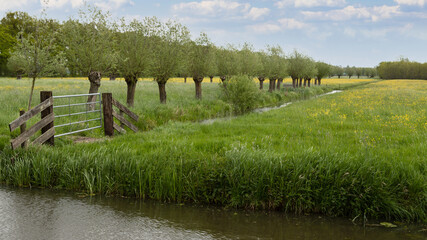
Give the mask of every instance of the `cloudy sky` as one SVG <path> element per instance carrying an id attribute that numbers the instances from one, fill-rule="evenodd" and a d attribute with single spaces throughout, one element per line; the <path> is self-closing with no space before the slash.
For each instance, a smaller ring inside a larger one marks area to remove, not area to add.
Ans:
<path id="1" fill-rule="evenodd" d="M 187 26 L 195 37 L 201 32 L 206 32 L 216 45 L 224 45 L 228 43 L 239 44 L 246 42 L 252 43 L 256 49 L 263 49 L 267 45 L 280 45 L 287 53 L 295 49 L 308 55 L 317 60 L 321 60 L 336 65 L 364 66 L 373 67 L 382 61 L 395 60 L 404 57 L 414 61 L 427 62 L 427 0 L 267 0 L 186 0 L 160 0 L 156 1 L 140 0 L 87 0 L 88 3 L 111 12 L 114 18 L 141 18 L 145 16 L 156 16 L 162 19 L 172 18 Z M 43 7 L 47 7 L 48 17 L 63 20 L 76 15 L 78 9 L 82 7 L 85 0 L 0 0 L 0 18 L 8 11 L 25 11 L 38 17 Z"/>

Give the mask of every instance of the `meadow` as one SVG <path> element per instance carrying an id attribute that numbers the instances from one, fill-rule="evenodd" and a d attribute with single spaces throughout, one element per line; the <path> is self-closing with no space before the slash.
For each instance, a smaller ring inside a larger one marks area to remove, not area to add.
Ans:
<path id="1" fill-rule="evenodd" d="M 24 187 L 38 187 L 71 190 L 82 193 L 156 199 L 161 201 L 192 202 L 253 209 L 272 209 L 289 212 L 304 213 L 320 213 L 329 215 L 350 217 L 355 220 L 382 218 L 404 221 L 427 221 L 427 97 L 427 85 L 425 81 L 400 80 L 366 83 L 340 93 L 298 101 L 284 108 L 262 113 L 250 113 L 236 118 L 219 120 L 209 124 L 197 122 L 202 119 L 232 114 L 232 107 L 220 102 L 218 84 L 203 85 L 204 99 L 200 102 L 193 100 L 194 88 L 184 84 L 170 82 L 168 104 L 164 106 L 157 104 L 157 93 L 151 82 L 141 81 L 137 90 L 142 95 L 137 95 L 134 110 L 143 115 L 149 113 L 154 115 L 152 124 L 147 127 L 146 117 L 137 124 L 147 130 L 134 134 L 122 135 L 96 143 L 76 144 L 65 141 L 55 147 L 39 146 L 13 152 L 8 145 L 7 123 L 14 119 L 8 112 L 16 110 L 17 105 L 25 103 L 26 96 L 19 96 L 18 90 L 9 89 L 5 95 L 5 83 L 0 85 L 2 102 L 6 102 L 4 96 L 16 91 L 17 103 L 2 104 L 1 135 L 0 181 L 5 184 Z M 303 92 L 310 90 L 303 88 L 295 92 L 283 90 L 279 93 L 265 93 L 266 99 L 261 105 L 276 105 L 291 95 L 297 100 L 303 98 Z M 101 91 L 110 89 L 124 100 L 125 83 L 118 81 L 112 83 L 104 80 Z M 70 83 L 70 90 L 66 86 L 67 82 L 62 81 L 63 86 L 57 89 L 63 93 L 75 92 L 75 83 Z M 154 116 L 166 107 L 167 117 Z M 123 85 L 122 96 L 117 90 L 119 84 Z M 85 82 L 81 82 L 83 91 L 87 90 Z M 328 89 L 317 88 L 318 94 Z M 44 80 L 37 85 L 43 88 Z M 137 96 L 147 96 L 143 101 Z M 184 112 L 175 115 L 176 110 Z M 52 80 L 57 85 L 59 80 Z"/>

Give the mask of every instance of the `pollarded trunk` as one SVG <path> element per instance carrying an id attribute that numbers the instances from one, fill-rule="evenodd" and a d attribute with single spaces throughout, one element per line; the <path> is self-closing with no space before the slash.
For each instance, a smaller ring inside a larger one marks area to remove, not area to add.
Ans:
<path id="1" fill-rule="evenodd" d="M 303 85 L 305 88 L 307 85 L 307 78 L 304 78 Z"/>
<path id="2" fill-rule="evenodd" d="M 260 87 L 258 88 L 262 90 L 263 88 L 263 83 L 265 79 L 263 78 L 265 77 L 258 77 Z"/>
<path id="3" fill-rule="evenodd" d="M 96 71 L 91 71 L 88 77 L 90 84 L 89 94 L 96 93 L 98 93 L 98 90 L 101 84 L 101 78 L 102 76 L 100 72 Z M 92 95 L 88 97 L 88 103 L 97 101 L 96 100 L 96 95 Z M 88 110 L 94 110 L 96 105 L 94 104 L 96 103 L 90 103 L 92 104 L 88 104 Z"/>
<path id="4" fill-rule="evenodd" d="M 213 81 L 213 77 L 215 76 L 209 76 L 210 78 L 210 83 L 214 82 Z"/>
<path id="5" fill-rule="evenodd" d="M 203 77 L 193 77 L 193 80 L 195 83 L 196 96 L 195 94 L 196 99 L 202 99 L 202 88 L 201 84 L 203 80 Z"/>
<path id="6" fill-rule="evenodd" d="M 309 78 L 308 81 L 308 87 L 311 87 L 311 78 Z"/>
<path id="7" fill-rule="evenodd" d="M 281 85 L 283 81 L 283 78 L 278 78 L 277 83 L 277 90 L 280 90 Z"/>
<path id="8" fill-rule="evenodd" d="M 299 81 L 299 87 L 302 87 L 302 78 L 300 78 Z"/>
<path id="9" fill-rule="evenodd" d="M 318 85 L 321 85 L 321 78 L 319 78 L 318 81 Z"/>
<path id="10" fill-rule="evenodd" d="M 116 79 L 116 75 L 114 74 L 110 74 L 110 81 L 115 81 Z"/>
<path id="11" fill-rule="evenodd" d="M 134 99 L 136 86 L 138 81 L 136 76 L 125 76 L 125 80 L 127 84 L 127 104 L 129 107 L 133 107 L 134 105 Z"/>
<path id="12" fill-rule="evenodd" d="M 228 88 L 226 86 L 226 76 L 220 76 L 220 81 L 221 79 L 224 88 Z"/>
<path id="13" fill-rule="evenodd" d="M 184 83 L 188 82 L 187 81 L 187 77 L 184 77 Z"/>
<path id="14" fill-rule="evenodd" d="M 292 78 L 292 87 L 295 88 L 296 88 L 297 83 L 297 79 L 296 78 Z"/>
<path id="15" fill-rule="evenodd" d="M 270 83 L 269 86 L 269 92 L 271 92 L 275 90 L 275 79 L 273 78 L 269 78 Z"/>
<path id="16" fill-rule="evenodd" d="M 315 78 L 315 80 L 314 84 L 317 85 L 318 85 L 318 78 Z"/>
<path id="17" fill-rule="evenodd" d="M 22 79 L 22 75 L 21 74 L 17 74 L 17 78 L 15 79 L 20 80 Z"/>
<path id="18" fill-rule="evenodd" d="M 166 104 L 167 96 L 165 87 L 166 83 L 167 82 L 157 82 L 158 84 L 159 91 L 160 103 L 165 104 Z"/>

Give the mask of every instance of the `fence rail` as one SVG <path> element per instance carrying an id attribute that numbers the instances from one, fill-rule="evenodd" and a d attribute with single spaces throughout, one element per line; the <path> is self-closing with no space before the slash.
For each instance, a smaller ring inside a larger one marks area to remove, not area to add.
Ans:
<path id="1" fill-rule="evenodd" d="M 56 119 L 63 118 L 69 118 L 70 120 L 68 123 L 58 124 L 55 125 L 55 128 L 59 128 L 81 124 L 99 121 L 99 124 L 95 126 L 90 126 L 92 127 L 87 126 L 84 128 L 72 131 L 65 132 L 58 134 L 54 136 L 56 138 L 86 131 L 90 131 L 102 127 L 102 111 L 101 106 L 103 100 L 87 102 L 85 99 L 85 102 L 71 103 L 71 98 L 76 98 L 90 96 L 99 96 L 100 99 L 102 94 L 98 93 L 92 93 L 88 94 L 80 94 L 68 95 L 54 96 L 53 99 L 68 99 L 68 104 L 64 104 L 55 106 L 52 107 L 55 109 L 68 109 L 68 113 L 55 116 Z M 72 108 L 78 106 L 87 106 L 86 111 L 80 112 L 72 112 Z M 80 115 L 86 115 L 86 119 L 78 121 L 72 121 L 71 122 L 71 117 Z M 93 118 L 88 119 L 88 114 L 93 113 L 99 113 L 99 117 Z M 99 104 L 99 109 L 95 110 L 88 110 L 89 106 L 94 106 L 92 105 Z"/>
<path id="2" fill-rule="evenodd" d="M 52 140 L 55 133 L 55 129 L 53 127 L 54 118 L 54 114 L 51 110 L 53 105 L 53 98 L 48 93 L 50 92 L 40 92 L 41 99 L 41 103 L 33 108 L 27 112 L 21 111 L 21 116 L 13 121 L 9 124 L 9 128 L 11 132 L 21 126 L 21 132 L 19 136 L 11 140 L 11 145 L 12 149 L 16 149 L 20 146 L 25 147 L 27 142 L 34 134 L 40 130 L 42 130 L 42 134 L 34 140 L 31 144 L 42 144 Z M 41 120 L 36 123 L 26 131 L 26 122 L 41 112 Z"/>

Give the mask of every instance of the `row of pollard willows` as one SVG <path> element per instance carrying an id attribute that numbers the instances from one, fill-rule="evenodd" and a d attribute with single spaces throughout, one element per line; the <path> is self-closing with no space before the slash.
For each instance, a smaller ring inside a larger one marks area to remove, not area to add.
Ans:
<path id="1" fill-rule="evenodd" d="M 11 133 L 18 128 L 20 128 L 20 135 L 10 141 L 12 150 L 14 150 L 20 147 L 24 148 L 29 145 L 46 144 L 53 146 L 55 134 L 54 122 L 55 116 L 53 110 L 54 103 L 52 93 L 51 91 L 40 91 L 40 104 L 31 109 L 27 112 L 20 110 L 20 116 L 9 124 L 9 128 Z M 125 114 L 134 121 L 138 121 L 139 116 L 130 110 L 112 97 L 112 93 L 103 93 L 102 96 L 104 127 L 104 132 L 106 136 L 113 136 L 115 130 L 121 133 L 126 133 L 125 127 L 127 127 L 136 133 L 139 129 L 123 116 Z M 34 125 L 27 129 L 27 121 L 40 113 L 41 115 L 41 120 L 34 124 Z M 40 130 L 41 130 L 41 135 L 31 142 L 30 138 Z M 113 108 L 114 105 L 119 111 L 118 114 Z M 116 119 L 120 122 L 120 126 L 113 120 Z"/>

